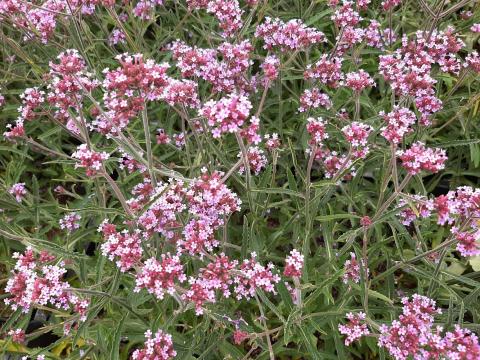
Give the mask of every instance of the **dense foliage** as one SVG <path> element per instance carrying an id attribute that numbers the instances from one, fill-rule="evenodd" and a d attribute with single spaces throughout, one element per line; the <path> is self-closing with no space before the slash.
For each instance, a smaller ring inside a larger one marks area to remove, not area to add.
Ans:
<path id="1" fill-rule="evenodd" d="M 0 352 L 9 359 L 479 359 L 480 231 L 480 139 L 479 115 L 480 95 L 480 4 L 474 0 L 320 0 L 316 1 L 220 0 L 34 0 L 0 0 L 0 122 L 4 130 L 0 153 L 0 253 L 1 259 Z"/>

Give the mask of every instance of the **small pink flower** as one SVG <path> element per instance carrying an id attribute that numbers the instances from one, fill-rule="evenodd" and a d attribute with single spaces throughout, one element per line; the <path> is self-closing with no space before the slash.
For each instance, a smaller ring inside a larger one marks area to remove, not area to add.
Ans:
<path id="1" fill-rule="evenodd" d="M 308 65 L 306 70 L 304 74 L 304 79 L 316 79 L 322 83 L 329 86 L 329 87 L 336 88 L 340 80 L 344 78 L 341 69 L 343 58 L 337 57 L 330 58 L 325 53 L 317 62 L 312 65 Z"/>
<path id="2" fill-rule="evenodd" d="M 465 65 L 463 66 L 471 68 L 474 72 L 479 73 L 480 73 L 480 56 L 477 51 L 472 51 L 471 53 L 467 55 Z"/>
<path id="3" fill-rule="evenodd" d="M 402 142 L 405 135 L 413 131 L 411 127 L 416 121 L 416 117 L 413 112 L 406 108 L 402 108 L 395 106 L 392 112 L 385 114 L 385 112 L 380 112 L 380 116 L 382 116 L 387 125 L 381 129 L 382 131 L 381 135 L 387 139 L 390 143 L 397 144 Z"/>
<path id="4" fill-rule="evenodd" d="M 346 316 L 348 320 L 349 320 L 347 324 L 340 324 L 338 327 L 339 331 L 342 335 L 346 335 L 345 341 L 345 345 L 348 346 L 362 337 L 371 334 L 365 322 L 366 317 L 366 313 L 360 312 L 355 314 L 350 312 Z"/>
<path id="5" fill-rule="evenodd" d="M 61 229 L 66 229 L 69 233 L 79 228 L 80 226 L 79 220 L 80 221 L 81 220 L 81 216 L 74 212 L 71 213 L 66 215 L 61 219 L 59 223 Z"/>
<path id="6" fill-rule="evenodd" d="M 328 95 L 322 92 L 317 88 L 312 89 L 306 89 L 303 93 L 300 98 L 300 103 L 299 112 L 303 112 L 307 111 L 311 109 L 319 108 L 321 106 L 327 109 L 331 109 L 332 103 Z"/>
<path id="7" fill-rule="evenodd" d="M 286 265 L 284 271 L 284 275 L 288 277 L 301 277 L 304 263 L 304 256 L 297 251 L 296 249 L 293 249 L 287 257 L 285 261 Z"/>
<path id="8" fill-rule="evenodd" d="M 326 124 L 320 116 L 319 118 L 307 118 L 307 124 L 306 128 L 308 133 L 310 134 L 311 138 L 309 142 L 312 145 L 320 145 L 329 137 L 326 131 Z"/>
<path id="9" fill-rule="evenodd" d="M 23 199 L 27 193 L 26 186 L 25 188 L 25 183 L 17 183 L 10 187 L 11 188 L 7 191 L 12 195 L 15 196 L 17 202 L 21 203 Z"/>
<path id="10" fill-rule="evenodd" d="M 416 142 L 408 149 L 404 151 L 400 150 L 397 151 L 397 155 L 401 161 L 403 166 L 409 174 L 414 175 L 418 174 L 421 170 L 435 173 L 443 169 L 444 169 L 447 158 L 445 150 L 426 148 L 422 142 Z"/>
<path id="11" fill-rule="evenodd" d="M 261 66 L 264 73 L 265 78 L 270 82 L 274 81 L 278 76 L 279 74 L 280 61 L 278 57 L 274 55 L 270 55 L 265 58 L 265 59 Z"/>
<path id="12" fill-rule="evenodd" d="M 121 44 L 125 43 L 126 39 L 126 36 L 124 32 L 120 29 L 114 28 L 116 29 L 113 29 L 108 38 L 108 44 L 111 46 L 118 45 L 116 44 Z"/>
<path id="13" fill-rule="evenodd" d="M 183 267 L 178 256 L 172 256 L 169 254 L 161 254 L 161 261 L 159 261 L 154 258 L 150 258 L 145 261 L 141 270 L 136 276 L 136 285 L 133 292 L 139 292 L 143 287 L 151 294 L 161 300 L 164 298 L 165 293 L 171 294 L 175 293 L 175 282 L 183 283 L 186 279 Z"/>
<path id="14" fill-rule="evenodd" d="M 7 334 L 7 335 L 12 337 L 12 341 L 15 343 L 22 344 L 24 344 L 26 340 L 25 337 L 25 331 L 22 329 L 17 329 L 13 330 L 12 328 Z"/>
<path id="15" fill-rule="evenodd" d="M 452 232 L 455 236 L 455 238 L 458 242 L 456 247 L 457 251 L 459 251 L 462 256 L 467 257 L 480 255 L 480 231 L 475 231 L 474 233 L 458 231 L 456 228 L 452 228 Z"/>
<path id="16" fill-rule="evenodd" d="M 272 19 L 267 16 L 265 22 L 257 27 L 255 34 L 256 37 L 263 39 L 264 43 L 265 43 L 264 48 L 270 50 L 274 48 L 279 48 L 283 51 L 294 50 L 303 50 L 311 46 L 311 45 L 326 41 L 324 34 L 316 29 L 306 26 L 301 20 L 293 19 L 285 23 L 278 18 Z"/>
<path id="17" fill-rule="evenodd" d="M 115 226 L 104 221 L 98 230 L 103 233 L 104 241 L 105 241 L 101 246 L 102 255 L 107 257 L 110 261 L 116 261 L 116 264 L 123 273 L 140 263 L 143 251 L 141 245 L 141 238 L 139 230 L 132 232 L 125 230 L 121 232 L 116 231 Z"/>
<path id="18" fill-rule="evenodd" d="M 360 279 L 360 265 L 356 258 L 356 257 L 355 253 L 351 252 L 350 255 L 351 258 L 345 262 L 344 267 L 345 272 L 342 278 L 344 283 L 348 285 L 348 281 L 352 281 L 355 283 L 359 283 Z"/>
<path id="19" fill-rule="evenodd" d="M 361 69 L 357 72 L 353 72 L 347 73 L 344 84 L 348 87 L 357 92 L 359 92 L 368 87 L 375 86 L 375 82 L 374 81 L 367 72 Z"/>
<path id="20" fill-rule="evenodd" d="M 384 10 L 387 11 L 399 5 L 402 1 L 403 0 L 383 0 L 381 4 Z"/>
<path id="21" fill-rule="evenodd" d="M 253 174 L 258 175 L 266 166 L 268 161 L 263 150 L 256 146 L 251 146 L 247 151 L 247 157 L 250 170 Z M 241 165 L 238 170 L 239 174 L 243 174 L 245 171 L 244 165 Z M 240 152 L 237 156 L 238 158 L 242 158 L 242 153 Z"/>
<path id="22" fill-rule="evenodd" d="M 173 359 L 177 354 L 173 347 L 172 336 L 160 330 L 157 331 L 154 336 L 150 330 L 147 330 L 145 333 L 146 342 L 145 340 L 144 348 L 135 350 L 132 355 L 131 360 L 166 360 Z"/>
<path id="23" fill-rule="evenodd" d="M 331 17 L 331 20 L 334 21 L 337 26 L 341 27 L 354 26 L 358 24 L 362 19 L 357 11 L 353 10 L 353 3 L 350 1 L 344 1 L 342 6 L 339 7 Z"/>
<path id="24" fill-rule="evenodd" d="M 75 164 L 75 168 L 86 168 L 86 176 L 93 176 L 101 170 L 103 166 L 103 162 L 109 158 L 109 155 L 105 152 L 98 152 L 88 149 L 87 144 L 83 144 L 77 147 L 77 151 L 72 154 L 72 158 L 80 160 Z"/>
<path id="25" fill-rule="evenodd" d="M 474 24 L 470 27 L 470 30 L 475 33 L 480 33 L 480 23 L 476 23 Z"/>
<path id="26" fill-rule="evenodd" d="M 254 297 L 257 289 L 261 289 L 266 292 L 276 293 L 274 285 L 280 281 L 280 277 L 272 272 L 274 265 L 270 263 L 266 267 L 257 262 L 256 257 L 256 253 L 253 252 L 250 259 L 245 259 L 243 263 L 241 264 L 240 269 L 241 274 L 235 276 L 234 280 L 235 286 L 234 291 L 238 300 L 243 298 L 247 299 Z"/>
<path id="27" fill-rule="evenodd" d="M 212 131 L 213 137 L 219 138 L 221 134 L 230 132 L 231 133 L 238 132 L 243 125 L 249 114 L 252 106 L 247 97 L 234 95 L 233 94 L 223 98 L 218 101 L 210 100 L 203 106 L 199 112 L 200 115 L 206 118 L 209 126 L 212 127 Z"/>
<path id="28" fill-rule="evenodd" d="M 346 139 L 354 151 L 353 156 L 357 158 L 363 158 L 369 153 L 368 138 L 369 134 L 374 130 L 370 125 L 358 122 L 352 122 L 351 124 L 346 126 L 341 129 Z"/>
<path id="29" fill-rule="evenodd" d="M 239 330 L 238 329 L 234 331 L 233 336 L 234 343 L 237 345 L 239 345 L 244 341 L 249 338 L 249 333 L 245 331 Z"/>

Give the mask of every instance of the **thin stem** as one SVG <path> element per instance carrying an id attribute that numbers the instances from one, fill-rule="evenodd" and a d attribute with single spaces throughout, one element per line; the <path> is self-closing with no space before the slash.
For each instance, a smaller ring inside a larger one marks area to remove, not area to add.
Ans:
<path id="1" fill-rule="evenodd" d="M 241 150 L 242 158 L 244 166 L 245 176 L 246 186 L 247 196 L 250 208 L 252 212 L 254 212 L 253 199 L 252 200 L 251 185 L 251 180 L 250 167 L 248 159 L 248 152 L 243 141 L 243 140 L 238 132 L 235 134 L 237 142 Z"/>
<path id="2" fill-rule="evenodd" d="M 397 197 L 413 176 L 411 174 L 407 174 L 407 175 L 402 182 L 394 192 L 377 211 L 372 219 L 372 223 L 376 221 L 383 213 L 388 207 Z"/>
<path id="3" fill-rule="evenodd" d="M 263 307 L 259 299 L 257 294 L 255 292 L 255 298 L 259 307 L 260 312 L 261 316 L 261 322 L 264 328 L 265 334 L 265 336 L 267 340 L 268 349 L 269 349 L 270 360 L 275 360 L 273 349 L 270 338 L 269 334 L 269 330 L 266 323 L 266 318 L 265 316 Z"/>
<path id="4" fill-rule="evenodd" d="M 354 120 L 357 121 L 359 120 L 360 116 L 360 112 L 361 108 L 360 103 L 360 93 L 361 92 L 357 91 L 355 93 L 355 109 Z"/>
<path id="5" fill-rule="evenodd" d="M 311 150 L 306 172 L 305 181 L 305 218 L 306 228 L 305 237 L 304 242 L 305 240 L 304 246 L 303 246 L 305 254 L 308 254 L 310 250 L 309 248 L 310 242 L 311 216 L 310 212 L 311 184 L 311 173 L 316 152 L 318 146 L 314 145 L 310 150 Z"/>
<path id="6" fill-rule="evenodd" d="M 152 148 L 151 143 L 151 139 L 148 120 L 146 104 L 144 102 L 144 107 L 142 111 L 142 119 L 144 130 L 146 146 L 147 158 L 148 166 L 147 164 L 149 174 L 152 182 L 152 184 L 155 188 L 157 185 L 157 183 L 155 174 L 153 170 L 154 167 L 153 162 Z"/>
<path id="7" fill-rule="evenodd" d="M 124 210 L 128 215 L 128 216 L 132 217 L 134 216 L 130 209 L 126 200 L 123 194 L 120 189 L 116 183 L 110 176 L 107 172 L 105 168 L 103 168 L 103 172 L 102 174 L 105 178 L 111 187 L 117 198 L 120 202 Z"/>
<path id="8" fill-rule="evenodd" d="M 294 275 L 293 280 L 295 287 L 295 291 L 297 303 L 297 306 L 300 310 L 303 306 L 302 293 L 300 280 L 299 277 L 295 276 Z"/>
<path id="9" fill-rule="evenodd" d="M 394 188 L 397 193 L 399 185 L 398 180 L 397 164 L 396 157 L 396 144 L 391 143 L 391 155 L 392 163 L 391 161 L 392 167 L 393 178 L 394 184 Z"/>

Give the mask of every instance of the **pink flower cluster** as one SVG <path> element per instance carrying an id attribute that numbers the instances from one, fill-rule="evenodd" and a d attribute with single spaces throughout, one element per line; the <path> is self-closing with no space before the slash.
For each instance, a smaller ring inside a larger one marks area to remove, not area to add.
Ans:
<path id="1" fill-rule="evenodd" d="M 357 11 L 354 10 L 353 6 L 353 2 L 344 0 L 342 5 L 336 9 L 335 13 L 331 16 L 331 20 L 339 27 L 352 27 L 358 24 L 362 19 Z"/>
<path id="2" fill-rule="evenodd" d="M 398 320 L 394 320 L 391 326 L 382 325 L 380 329 L 381 333 L 378 343 L 380 347 L 385 347 L 388 351 L 395 359 L 404 360 L 411 357 L 418 359 L 446 358 L 447 359 L 474 359 L 480 357 L 480 347 L 477 336 L 466 329 L 462 329 L 457 325 L 453 332 L 446 332 L 444 336 L 441 335 L 442 330 L 441 326 L 433 329 L 434 316 L 441 313 L 441 310 L 437 308 L 435 302 L 427 297 L 415 294 L 410 301 L 407 297 L 402 299 L 403 307 L 403 311 Z"/>
<path id="3" fill-rule="evenodd" d="M 383 0 L 381 4 L 384 10 L 387 11 L 388 11 L 393 8 L 399 5 L 402 1 L 403 0 Z"/>
<path id="4" fill-rule="evenodd" d="M 220 290 L 224 298 L 229 298 L 231 294 L 230 287 L 233 283 L 233 273 L 239 263 L 236 261 L 230 261 L 228 257 L 222 253 L 218 256 L 204 268 L 200 269 L 198 277 L 191 277 L 189 280 L 190 287 L 182 296 L 183 299 L 194 304 L 197 316 L 203 314 L 203 307 L 205 303 L 216 303 L 216 291 Z"/>
<path id="5" fill-rule="evenodd" d="M 46 252 L 35 254 L 32 248 L 28 247 L 23 254 L 18 253 L 14 253 L 13 258 L 18 260 L 17 261 L 5 288 L 5 292 L 10 295 L 5 301 L 6 304 L 11 306 L 13 310 L 22 309 L 26 314 L 32 306 L 45 306 L 49 304 L 57 308 L 67 310 L 71 308 L 78 311 L 81 320 L 85 319 L 85 313 L 88 302 L 80 299 L 71 293 L 71 289 L 69 284 L 62 280 L 66 272 L 62 261 L 57 265 L 48 264 L 55 260 L 55 257 Z"/>
<path id="6" fill-rule="evenodd" d="M 116 28 L 112 30 L 108 38 L 108 43 L 111 47 L 112 46 L 125 43 L 126 41 L 126 37 L 125 33 L 120 29 Z"/>
<path id="7" fill-rule="evenodd" d="M 264 60 L 261 66 L 264 73 L 265 79 L 265 85 L 269 84 L 268 83 L 273 81 L 278 77 L 279 73 L 280 61 L 278 57 L 274 55 L 268 55 Z"/>
<path id="8" fill-rule="evenodd" d="M 82 144 L 77 147 L 77 151 L 72 154 L 72 158 L 79 160 L 75 165 L 75 168 L 86 168 L 86 176 L 93 176 L 102 170 L 103 162 L 109 158 L 109 155 L 105 152 L 98 152 L 88 149 L 87 144 Z"/>
<path id="9" fill-rule="evenodd" d="M 169 254 L 162 254 L 160 262 L 154 258 L 150 258 L 145 261 L 140 272 L 136 275 L 136 285 L 133 292 L 138 292 L 144 288 L 151 294 L 155 295 L 160 300 L 164 298 L 165 293 L 172 295 L 176 292 L 175 287 L 176 282 L 182 283 L 186 280 L 186 276 L 184 272 L 183 266 L 178 256 L 173 256 Z"/>
<path id="10" fill-rule="evenodd" d="M 20 96 L 22 104 L 18 109 L 20 114 L 15 123 L 15 125 L 11 124 L 7 124 L 7 131 L 3 135 L 8 139 L 13 139 L 25 136 L 25 131 L 24 126 L 25 120 L 30 121 L 34 120 L 39 114 L 38 110 L 45 101 L 44 92 L 40 90 L 36 87 L 33 88 L 27 88 Z"/>
<path id="11" fill-rule="evenodd" d="M 355 158 L 364 158 L 368 154 L 369 150 L 368 142 L 368 138 L 373 129 L 371 126 L 360 122 L 352 122 L 351 124 L 346 126 L 341 129 L 346 139 L 350 144 Z"/>
<path id="12" fill-rule="evenodd" d="M 26 335 L 24 330 L 19 328 L 17 329 L 11 329 L 7 334 L 7 335 L 12 337 L 12 340 L 14 343 L 23 344 L 26 342 L 26 338 L 25 337 Z"/>
<path id="13" fill-rule="evenodd" d="M 20 96 L 22 102 L 22 106 L 18 110 L 22 119 L 30 121 L 36 118 L 39 114 L 34 110 L 38 110 L 40 106 L 44 103 L 45 99 L 45 92 L 41 91 L 36 87 L 34 88 L 27 88 Z"/>
<path id="14" fill-rule="evenodd" d="M 284 271 L 284 276 L 289 277 L 301 277 L 304 263 L 304 256 L 301 254 L 295 249 L 291 251 L 289 256 L 285 259 L 285 263 L 286 265 Z"/>
<path id="15" fill-rule="evenodd" d="M 233 37 L 238 30 L 242 27 L 243 23 L 241 19 L 241 16 L 243 12 L 240 8 L 238 0 L 212 0 L 208 1 L 207 8 L 207 12 L 212 13 L 217 18 L 220 27 L 223 31 L 223 37 Z"/>
<path id="16" fill-rule="evenodd" d="M 60 227 L 61 229 L 65 229 L 70 233 L 79 228 L 80 227 L 80 223 L 81 217 L 80 215 L 74 212 L 71 213 L 66 215 L 59 221 Z"/>
<path id="17" fill-rule="evenodd" d="M 26 186 L 25 188 L 25 183 L 17 183 L 13 185 L 8 189 L 9 194 L 13 195 L 18 203 L 22 202 L 23 199 L 27 193 Z"/>
<path id="18" fill-rule="evenodd" d="M 101 246 L 102 254 L 112 261 L 116 260 L 116 263 L 122 272 L 124 272 L 139 264 L 143 253 L 141 245 L 141 240 L 140 231 L 130 232 L 126 230 L 119 233 L 114 225 L 104 221 L 99 228 L 99 230 L 102 234 L 105 242 Z"/>
<path id="19" fill-rule="evenodd" d="M 368 73 L 362 69 L 357 72 L 353 72 L 347 73 L 345 78 L 344 85 L 357 92 L 360 92 L 366 88 L 369 87 L 375 86 L 375 83 Z"/>
<path id="20" fill-rule="evenodd" d="M 416 142 L 410 146 L 407 150 L 397 150 L 397 156 L 401 161 L 403 166 L 410 175 L 415 175 L 421 172 L 422 170 L 434 173 L 444 169 L 447 158 L 445 150 L 426 148 L 424 144 L 420 142 Z"/>
<path id="21" fill-rule="evenodd" d="M 258 175 L 266 166 L 268 161 L 263 150 L 256 146 L 248 147 L 247 154 L 247 159 L 251 174 L 252 173 Z M 239 168 L 239 174 L 245 174 L 245 168 L 243 164 Z M 240 152 L 237 156 L 238 158 L 242 158 L 242 153 Z"/>
<path id="22" fill-rule="evenodd" d="M 412 199 L 407 200 L 405 199 L 400 199 L 399 203 L 399 207 L 403 208 L 399 214 L 402 224 L 406 226 L 410 225 L 411 223 L 419 217 L 423 218 L 427 218 L 431 216 L 434 206 L 433 202 L 428 200 L 425 196 L 419 195 L 411 195 Z"/>
<path id="23" fill-rule="evenodd" d="M 478 52 L 477 51 L 473 51 L 466 57 L 465 62 L 465 66 L 471 68 L 474 72 L 479 73 L 480 73 L 480 56 Z"/>
<path id="24" fill-rule="evenodd" d="M 250 76 L 247 71 L 254 62 L 250 59 L 253 51 L 253 47 L 249 41 L 245 40 L 237 44 L 225 43 L 220 44 L 217 49 L 203 49 L 195 47 L 191 47 L 182 42 L 177 40 L 169 46 L 177 67 L 180 69 L 182 77 L 189 78 L 200 78 L 212 85 L 214 92 L 222 92 L 231 94 L 240 92 L 242 94 L 251 91 L 255 86 L 253 79 L 249 80 Z M 221 61 L 216 58 L 221 56 Z"/>
<path id="25" fill-rule="evenodd" d="M 401 199 L 398 206 L 402 208 L 399 214 L 404 225 L 408 226 L 419 217 L 424 218 L 429 217 L 435 213 L 437 217 L 437 222 L 439 225 L 454 224 L 451 231 L 457 242 L 456 250 L 460 252 L 461 255 L 466 257 L 480 255 L 480 233 L 475 222 L 473 222 L 469 219 L 480 216 L 480 189 L 475 189 L 465 186 L 449 192 L 447 195 L 442 195 L 430 200 L 423 196 L 415 195 L 409 197 L 408 201 Z"/>
<path id="26" fill-rule="evenodd" d="M 346 284 L 350 281 L 354 282 L 355 283 L 359 283 L 360 279 L 360 265 L 356 258 L 356 257 L 355 253 L 351 252 L 350 255 L 350 260 L 347 260 L 344 265 L 344 273 L 342 277 L 344 283 Z"/>
<path id="27" fill-rule="evenodd" d="M 395 92 L 401 95 L 414 96 L 417 108 L 422 115 L 422 124 L 430 124 L 430 116 L 442 108 L 442 102 L 435 97 L 434 80 L 431 75 L 433 65 L 437 64 L 443 72 L 458 74 L 461 68 L 461 63 L 457 56 L 458 52 L 463 48 L 464 43 L 456 37 L 452 27 L 448 27 L 443 31 L 434 30 L 430 33 L 418 31 L 413 40 L 404 35 L 401 47 L 393 54 L 380 56 L 379 71 Z"/>
<path id="28" fill-rule="evenodd" d="M 340 324 L 338 327 L 339 331 L 342 335 L 346 335 L 345 341 L 345 345 L 348 346 L 359 339 L 363 336 L 371 334 L 365 322 L 366 314 L 362 312 L 356 313 L 355 314 L 350 312 L 346 314 L 346 317 L 349 323 L 345 324 Z"/>
<path id="29" fill-rule="evenodd" d="M 266 267 L 257 262 L 255 252 L 253 252 L 250 259 L 245 259 L 239 269 L 242 275 L 236 275 L 234 279 L 236 298 L 239 300 L 243 298 L 249 299 L 255 296 L 256 289 L 261 289 L 267 292 L 276 293 L 273 285 L 280 281 L 279 275 L 273 273 L 274 265 L 270 262 Z"/>
<path id="30" fill-rule="evenodd" d="M 172 336 L 160 330 L 157 331 L 154 337 L 150 330 L 146 330 L 145 335 L 146 339 L 144 348 L 135 350 L 130 358 L 133 360 L 166 360 L 173 359 L 177 354 L 173 347 Z"/>
<path id="31" fill-rule="evenodd" d="M 138 114 L 145 107 L 145 102 L 150 101 L 159 100 L 163 98 L 165 88 L 169 83 L 171 79 L 166 74 L 169 65 L 165 63 L 161 64 L 157 64 L 152 59 L 144 60 L 143 54 L 128 55 L 130 54 L 123 54 L 116 57 L 121 66 L 114 70 L 104 69 L 105 78 L 103 82 L 103 86 L 107 91 L 104 95 L 104 102 L 107 112 L 99 114 L 96 120 L 92 122 L 92 127 L 103 134 L 116 135 L 118 131 L 127 126 L 130 120 Z M 171 97 L 168 101 L 172 102 Z"/>
<path id="32" fill-rule="evenodd" d="M 238 132 L 248 117 L 252 106 L 250 102 L 246 96 L 236 95 L 231 94 L 227 97 L 224 97 L 217 101 L 213 100 L 208 101 L 199 112 L 200 115 L 206 118 L 209 126 L 212 127 L 212 131 L 213 137 L 218 138 L 224 133 L 231 133 Z"/>
<path id="33" fill-rule="evenodd" d="M 201 177 L 191 180 L 186 188 L 182 182 L 172 181 L 168 184 L 159 184 L 155 190 L 148 180 L 132 192 L 136 196 L 135 202 L 141 204 L 145 199 L 157 198 L 138 219 L 138 225 L 146 230 L 142 235 L 146 237 L 157 231 L 176 243 L 177 255 L 161 254 L 161 260 L 151 258 L 140 264 L 141 254 L 130 255 L 127 259 L 138 258 L 139 269 L 136 275 L 136 293 L 144 288 L 161 300 L 166 294 L 177 294 L 183 300 L 193 304 L 197 315 L 203 314 L 203 308 L 206 303 L 216 302 L 217 291 L 221 291 L 224 297 L 229 297 L 233 291 L 239 299 L 253 297 L 258 288 L 268 292 L 275 292 L 274 285 L 281 278 L 273 272 L 273 265 L 263 266 L 257 262 L 255 256 L 240 265 L 223 254 L 211 255 L 220 242 L 215 237 L 215 232 L 232 213 L 239 210 L 240 202 L 237 196 L 222 183 L 220 173 L 208 174 L 205 169 Z M 203 260 L 211 260 L 205 268 L 200 269 L 197 276 L 190 276 L 187 289 L 182 285 L 187 279 L 181 257 L 187 253 Z M 122 235 L 133 236 L 125 232 L 119 235 L 112 224 L 104 224 L 101 229 L 107 242 L 102 247 L 102 251 L 105 247 L 120 244 L 118 247 L 129 249 L 136 248 L 137 244 L 125 246 L 122 242 Z M 132 267 L 132 263 L 124 265 L 124 260 L 117 263 L 123 272 Z M 117 257 L 114 248 L 104 252 L 104 256 Z M 177 217 L 183 218 L 181 223 Z M 207 252 L 211 253 L 205 258 Z"/>
<path id="34" fill-rule="evenodd" d="M 49 63 L 50 68 L 47 100 L 56 110 L 55 117 L 61 121 L 67 121 L 71 119 L 70 111 L 72 110 L 79 114 L 83 111 L 82 104 L 85 92 L 90 92 L 99 85 L 99 82 L 93 78 L 93 74 L 87 71 L 86 61 L 80 55 L 77 50 L 71 49 L 61 53 L 57 56 L 58 63 L 52 62 Z"/>
<path id="35" fill-rule="evenodd" d="M 282 51 L 303 50 L 313 45 L 326 41 L 325 35 L 321 32 L 313 28 L 308 27 L 299 20 L 295 19 L 290 20 L 286 23 L 277 18 L 273 19 L 269 17 L 266 17 L 265 22 L 256 28 L 255 36 L 262 39 L 264 42 L 264 48 L 270 50 L 277 48 Z"/>
<path id="36" fill-rule="evenodd" d="M 326 124 L 322 118 L 313 118 L 311 117 L 307 119 L 307 124 L 306 128 L 308 133 L 309 133 L 311 138 L 309 141 L 310 144 L 318 146 L 322 145 L 324 140 L 325 140 L 329 137 L 326 128 Z"/>
<path id="37" fill-rule="evenodd" d="M 312 65 L 308 65 L 306 70 L 304 73 L 304 78 L 307 80 L 311 79 L 315 79 L 328 86 L 334 88 L 336 88 L 344 76 L 341 70 L 343 59 L 344 58 L 336 57 L 329 58 L 327 54 L 323 54 L 319 60 Z"/>
<path id="38" fill-rule="evenodd" d="M 406 108 L 395 106 L 392 112 L 386 114 L 382 111 L 379 115 L 382 116 L 387 125 L 380 130 L 382 130 L 381 135 L 387 139 L 390 142 L 394 144 L 398 144 L 402 142 L 405 135 L 413 131 L 411 127 L 416 121 L 416 117 L 413 112 Z"/>
<path id="39" fill-rule="evenodd" d="M 304 112 L 309 110 L 318 108 L 321 106 L 327 108 L 325 109 L 330 109 L 332 105 L 330 98 L 327 94 L 321 92 L 321 90 L 317 88 L 311 89 L 306 89 L 303 93 L 300 98 L 300 103 L 299 112 Z"/>

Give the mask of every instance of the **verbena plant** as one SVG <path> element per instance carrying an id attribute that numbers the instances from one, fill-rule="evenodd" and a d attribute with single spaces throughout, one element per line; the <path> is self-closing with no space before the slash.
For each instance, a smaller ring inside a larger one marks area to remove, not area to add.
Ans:
<path id="1" fill-rule="evenodd" d="M 4 358 L 59 359 L 283 359 L 480 359 L 479 330 L 480 189 L 475 188 L 480 176 L 479 115 L 479 3 L 473 0 L 295 1 L 239 0 L 122 1 L 51 0 L 43 1 L 0 0 L 1 74 L 1 119 L 5 131 L 0 153 L 2 167 L 0 213 L 2 291 L 0 346 Z"/>

